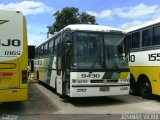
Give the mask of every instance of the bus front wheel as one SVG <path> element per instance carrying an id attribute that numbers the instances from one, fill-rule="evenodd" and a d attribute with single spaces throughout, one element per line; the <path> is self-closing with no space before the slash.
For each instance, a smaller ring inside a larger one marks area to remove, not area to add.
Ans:
<path id="1" fill-rule="evenodd" d="M 39 72 L 37 70 L 37 83 L 40 83 L 39 78 Z"/>
<path id="2" fill-rule="evenodd" d="M 139 88 L 140 88 L 140 93 L 143 98 L 147 99 L 151 99 L 152 95 L 152 91 L 150 82 L 147 80 L 143 80 L 145 81 L 142 81 Z"/>

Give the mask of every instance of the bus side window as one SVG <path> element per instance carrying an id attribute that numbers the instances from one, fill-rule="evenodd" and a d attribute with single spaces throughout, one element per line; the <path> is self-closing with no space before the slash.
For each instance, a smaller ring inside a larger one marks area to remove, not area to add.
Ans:
<path id="1" fill-rule="evenodd" d="M 48 53 L 48 42 L 44 44 L 44 48 L 43 51 L 44 55 L 47 55 Z"/>
<path id="2" fill-rule="evenodd" d="M 49 49 L 48 53 L 51 54 L 53 53 L 53 42 L 55 41 L 51 40 L 49 43 Z"/>
<path id="3" fill-rule="evenodd" d="M 153 40 L 152 44 L 155 45 L 160 45 L 160 33 L 159 35 L 160 31 L 160 26 L 156 27 L 154 27 L 153 30 Z"/>
<path id="4" fill-rule="evenodd" d="M 66 58 L 65 67 L 68 69 L 70 69 L 71 65 L 72 62 L 73 64 L 73 52 L 72 48 L 73 50 L 73 45 L 71 41 L 73 40 L 73 34 L 70 34 L 69 39 L 66 44 L 67 44 L 66 47 L 66 51 L 65 49 L 66 53 Z"/>
<path id="5" fill-rule="evenodd" d="M 40 55 L 43 55 L 43 46 L 40 46 Z"/>
<path id="6" fill-rule="evenodd" d="M 36 55 L 35 53 L 35 57 L 38 57 L 39 56 L 39 52 L 37 47 L 35 50 Z"/>
<path id="7" fill-rule="evenodd" d="M 123 47 L 124 46 L 120 45 L 118 47 L 118 55 L 122 55 L 123 53 Z"/>
<path id="8" fill-rule="evenodd" d="M 129 51 L 131 48 L 131 35 L 127 35 L 125 38 L 124 43 L 125 54 L 129 53 Z"/>
<path id="9" fill-rule="evenodd" d="M 55 41 L 55 49 L 57 57 L 57 63 L 56 61 L 57 65 L 57 75 L 61 76 L 59 75 L 61 75 L 62 64 L 61 66 L 62 61 L 61 63 L 62 58 L 60 57 L 62 57 L 62 53 L 61 40 L 61 35 L 59 35 L 57 39 Z"/>
<path id="10" fill-rule="evenodd" d="M 152 36 L 152 29 L 145 29 L 147 30 L 143 30 L 142 33 L 142 45 L 143 47 L 147 46 L 151 46 Z"/>
<path id="11" fill-rule="evenodd" d="M 58 51 L 57 49 L 57 75 L 61 75 L 61 67 L 62 69 L 61 62 L 62 61 L 61 54 L 61 44 L 58 44 L 57 47 Z"/>
<path id="12" fill-rule="evenodd" d="M 140 32 L 136 32 L 132 34 L 132 48 L 139 48 L 140 46 Z"/>
<path id="13" fill-rule="evenodd" d="M 64 33 L 63 31 L 62 37 L 62 41 L 69 41 L 71 32 L 69 31 L 65 31 Z"/>
<path id="14" fill-rule="evenodd" d="M 57 48 L 58 44 L 60 41 L 60 36 L 58 36 L 54 41 L 54 51 L 57 52 Z"/>

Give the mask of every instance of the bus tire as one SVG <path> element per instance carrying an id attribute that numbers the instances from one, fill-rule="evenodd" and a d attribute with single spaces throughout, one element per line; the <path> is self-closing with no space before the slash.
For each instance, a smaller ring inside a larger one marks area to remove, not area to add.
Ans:
<path id="1" fill-rule="evenodd" d="M 39 76 L 39 72 L 37 70 L 37 83 L 40 83 Z"/>
<path id="2" fill-rule="evenodd" d="M 130 89 L 129 94 L 132 95 L 136 95 L 134 96 L 139 95 L 137 83 L 135 81 L 133 76 L 131 74 L 130 81 Z"/>
<path id="3" fill-rule="evenodd" d="M 55 78 L 55 91 L 57 94 L 57 83 Z"/>
<path id="4" fill-rule="evenodd" d="M 147 78 L 145 79 L 141 82 L 139 87 L 140 91 L 140 95 L 145 99 L 151 99 L 152 97 L 152 90 L 151 85 L 148 79 Z"/>
<path id="5" fill-rule="evenodd" d="M 70 98 L 66 95 L 60 95 L 60 98 L 65 99 L 67 99 Z"/>

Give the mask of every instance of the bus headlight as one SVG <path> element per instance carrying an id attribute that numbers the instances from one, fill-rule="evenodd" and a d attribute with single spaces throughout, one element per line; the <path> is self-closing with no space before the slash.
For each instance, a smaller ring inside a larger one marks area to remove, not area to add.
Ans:
<path id="1" fill-rule="evenodd" d="M 80 80 L 72 79 L 72 83 L 88 83 L 88 80 L 83 80 L 85 79 Z"/>

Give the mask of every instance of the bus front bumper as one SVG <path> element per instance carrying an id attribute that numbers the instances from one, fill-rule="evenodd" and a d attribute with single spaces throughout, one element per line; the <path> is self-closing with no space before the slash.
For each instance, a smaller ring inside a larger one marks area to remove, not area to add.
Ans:
<path id="1" fill-rule="evenodd" d="M 68 96 L 73 97 L 90 97 L 107 96 L 122 95 L 129 95 L 130 85 L 129 84 L 122 86 L 123 85 L 111 86 L 103 86 L 105 85 L 101 86 L 102 85 L 98 86 L 79 86 L 75 85 L 74 87 L 73 84 L 70 92 L 70 95 Z"/>

